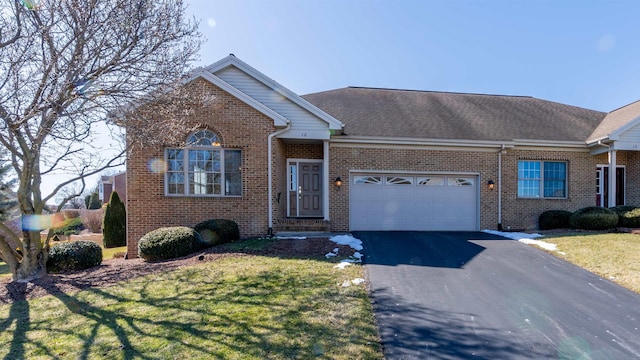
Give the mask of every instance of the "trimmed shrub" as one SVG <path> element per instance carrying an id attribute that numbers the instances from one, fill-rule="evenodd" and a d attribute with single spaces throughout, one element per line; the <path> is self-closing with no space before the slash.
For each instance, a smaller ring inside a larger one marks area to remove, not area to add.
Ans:
<path id="1" fill-rule="evenodd" d="M 138 242 L 138 255 L 142 258 L 148 261 L 152 261 L 170 259 L 184 256 L 199 250 L 202 248 L 199 235 L 193 228 L 179 226 L 177 227 L 167 227 L 154 230 L 144 235 Z"/>
<path id="2" fill-rule="evenodd" d="M 115 191 L 111 193 L 109 202 L 104 210 L 103 231 L 103 243 L 105 248 L 121 247 L 126 245 L 126 212 L 124 203 L 120 199 L 118 193 Z"/>
<path id="3" fill-rule="evenodd" d="M 69 218 L 65 219 L 52 228 L 53 235 L 75 235 L 79 234 L 83 229 L 84 231 L 84 226 L 81 218 Z"/>
<path id="4" fill-rule="evenodd" d="M 217 219 L 211 219 L 198 223 L 194 228 L 199 234 L 204 246 L 208 247 L 222 244 L 238 240 L 240 236 L 238 225 L 233 220 Z"/>
<path id="5" fill-rule="evenodd" d="M 639 228 L 640 226 L 640 207 L 630 206 L 616 206 L 610 209 L 618 214 L 619 218 L 618 222 L 618 226 L 622 227 Z"/>
<path id="6" fill-rule="evenodd" d="M 572 214 L 572 212 L 564 210 L 550 210 L 544 212 L 539 216 L 539 220 L 538 222 L 540 230 L 544 230 L 566 228 L 570 227 L 569 223 L 569 219 Z"/>
<path id="7" fill-rule="evenodd" d="M 588 207 L 580 209 L 573 213 L 570 217 L 570 226 L 577 229 L 596 230 L 601 230 L 610 229 L 616 227 L 618 223 L 618 215 L 613 210 L 606 208 L 593 206 L 595 207 Z"/>
<path id="8" fill-rule="evenodd" d="M 53 272 L 75 270 L 81 270 L 100 265 L 102 261 L 102 250 L 99 245 L 91 241 L 83 240 L 59 243 L 52 246 L 49 252 L 49 256 L 47 262 L 47 269 Z"/>

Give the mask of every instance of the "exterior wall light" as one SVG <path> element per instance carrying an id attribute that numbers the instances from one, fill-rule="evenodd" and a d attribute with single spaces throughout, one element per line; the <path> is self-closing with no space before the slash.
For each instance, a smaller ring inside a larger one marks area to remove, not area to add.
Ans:
<path id="1" fill-rule="evenodd" d="M 487 185 L 488 189 L 492 191 L 493 189 L 494 191 L 495 184 L 493 180 L 489 180 L 487 183 Z"/>
<path id="2" fill-rule="evenodd" d="M 336 178 L 334 183 L 336 187 L 341 187 L 343 183 L 340 177 L 338 177 Z"/>

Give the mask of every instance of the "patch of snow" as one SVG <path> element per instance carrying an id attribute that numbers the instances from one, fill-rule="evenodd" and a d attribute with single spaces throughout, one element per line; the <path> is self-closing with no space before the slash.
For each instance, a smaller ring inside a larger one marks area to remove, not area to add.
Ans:
<path id="1" fill-rule="evenodd" d="M 505 237 L 521 242 L 521 243 L 538 246 L 546 250 L 551 251 L 555 251 L 563 255 L 567 253 L 558 251 L 556 244 L 550 243 L 543 241 L 534 239 L 541 237 L 543 235 L 535 233 L 531 234 L 527 233 L 511 232 L 503 232 L 491 230 L 482 230 L 482 232 Z"/>
<path id="2" fill-rule="evenodd" d="M 482 232 L 495 235 L 501 236 L 515 240 L 528 239 L 533 239 L 538 238 L 543 236 L 541 234 L 533 233 L 533 234 L 517 232 L 504 232 L 492 230 L 488 230 L 484 229 L 486 230 L 482 230 Z"/>
<path id="3" fill-rule="evenodd" d="M 543 241 L 538 240 L 526 239 L 519 239 L 518 241 L 526 244 L 535 245 L 540 247 L 546 250 L 553 251 L 557 251 L 557 245 Z"/>
<path id="4" fill-rule="evenodd" d="M 304 240 L 308 238 L 304 236 L 289 236 L 283 237 L 277 236 L 276 235 L 277 239 L 288 240 Z"/>
<path id="5" fill-rule="evenodd" d="M 338 269 L 343 270 L 348 266 L 352 265 L 352 262 L 345 261 L 341 261 L 340 263 L 332 267 Z"/>
<path id="6" fill-rule="evenodd" d="M 365 283 L 366 281 L 365 279 L 359 278 L 355 278 L 357 279 L 349 280 L 345 280 L 341 286 L 342 287 L 348 287 L 352 285 L 360 285 Z"/>
<path id="7" fill-rule="evenodd" d="M 330 240 L 340 245 L 346 245 L 350 246 L 353 250 L 359 251 L 363 249 L 362 242 L 361 240 L 357 239 L 350 235 L 336 235 L 338 236 L 334 236 L 329 239 Z"/>

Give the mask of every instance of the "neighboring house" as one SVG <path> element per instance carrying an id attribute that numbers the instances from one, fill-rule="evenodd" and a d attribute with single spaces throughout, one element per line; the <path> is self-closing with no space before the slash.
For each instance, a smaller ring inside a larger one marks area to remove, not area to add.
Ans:
<path id="1" fill-rule="evenodd" d="M 116 191 L 122 202 L 126 204 L 127 191 L 126 178 L 126 172 L 123 171 L 113 175 L 101 176 L 98 186 L 99 192 L 99 198 L 104 205 L 109 202 L 112 192 Z"/>
<path id="2" fill-rule="evenodd" d="M 631 104 L 608 114 L 528 97 L 366 88 L 346 88 L 302 96 L 297 95 L 232 55 L 194 73 L 184 83 L 194 92 L 214 95 L 216 100 L 182 120 L 200 129 L 185 136 L 181 143 L 154 150 L 133 151 L 127 164 L 129 256 L 136 256 L 137 240 L 147 232 L 163 226 L 191 226 L 204 219 L 225 218 L 238 222 L 243 237 L 293 230 L 343 231 L 358 230 L 432 230 L 535 229 L 540 212 L 552 209 L 574 210 L 593 205 L 640 204 L 640 152 L 640 103 Z M 147 164 L 156 158 L 165 160 L 166 173 L 149 172 Z"/>

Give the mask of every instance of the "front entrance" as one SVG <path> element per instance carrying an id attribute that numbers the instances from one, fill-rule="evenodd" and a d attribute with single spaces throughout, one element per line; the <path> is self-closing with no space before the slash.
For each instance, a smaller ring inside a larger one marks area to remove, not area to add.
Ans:
<path id="1" fill-rule="evenodd" d="M 323 165 L 322 160 L 297 159 L 291 159 L 287 161 L 288 194 L 287 199 L 288 203 L 287 217 L 323 217 L 322 175 Z"/>
<path id="2" fill-rule="evenodd" d="M 596 206 L 609 207 L 608 195 L 609 193 L 609 167 L 605 165 L 598 165 L 596 171 Z M 625 168 L 619 165 L 616 169 L 616 184 L 615 188 L 616 194 L 616 205 L 625 205 Z"/>

